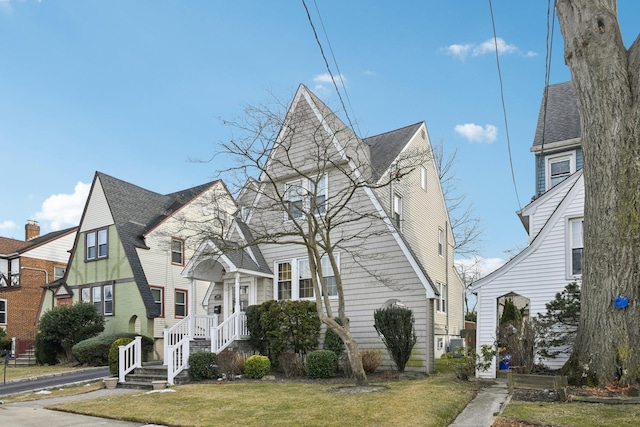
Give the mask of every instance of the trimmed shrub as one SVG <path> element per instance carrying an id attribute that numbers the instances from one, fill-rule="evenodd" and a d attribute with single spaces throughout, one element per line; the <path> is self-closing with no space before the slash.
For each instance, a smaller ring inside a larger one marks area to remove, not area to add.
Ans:
<path id="1" fill-rule="evenodd" d="M 189 364 L 189 375 L 191 379 L 198 381 L 215 378 L 219 377 L 218 376 L 217 357 L 215 353 L 207 352 L 198 352 L 190 354 L 188 362 Z"/>
<path id="2" fill-rule="evenodd" d="M 368 374 L 373 374 L 377 369 L 380 365 L 382 361 L 382 353 L 378 350 L 364 349 L 360 351 L 364 371 Z"/>
<path id="3" fill-rule="evenodd" d="M 93 304 L 78 302 L 71 305 L 65 305 L 47 310 L 39 320 L 39 334 L 41 334 L 41 339 L 40 344 L 46 342 L 53 345 L 46 345 L 46 349 L 40 349 L 41 356 L 49 360 L 53 360 L 62 357 L 68 361 L 73 358 L 72 347 L 76 344 L 86 339 L 96 336 L 104 330 L 104 319 L 97 311 Z M 55 350 L 60 350 L 57 354 L 47 355 L 41 354 L 47 351 Z"/>
<path id="4" fill-rule="evenodd" d="M 336 355 L 333 351 L 327 350 L 316 350 L 309 353 L 306 359 L 307 375 L 312 378 L 329 378 L 335 376 L 337 361 Z"/>
<path id="5" fill-rule="evenodd" d="M 121 332 L 123 333 L 105 334 L 82 341 L 72 348 L 73 355 L 79 363 L 89 366 L 106 366 L 109 362 L 109 353 L 111 345 L 114 341 L 120 338 L 128 338 L 133 339 L 140 334 Z M 153 353 L 154 341 L 151 337 L 142 336 L 142 357 L 143 361 L 148 361 L 148 356 Z"/>
<path id="6" fill-rule="evenodd" d="M 393 306 L 383 309 L 379 309 L 374 312 L 374 326 L 381 338 L 395 363 L 399 373 L 404 372 L 406 364 L 411 356 L 411 352 L 417 340 L 413 327 L 414 319 L 411 310 L 404 307 Z"/>
<path id="7" fill-rule="evenodd" d="M 35 355 L 37 363 L 43 365 L 56 365 L 58 362 L 58 355 L 64 352 L 59 343 L 54 341 L 46 340 L 41 333 L 36 334 L 35 347 Z"/>
<path id="8" fill-rule="evenodd" d="M 5 329 L 0 327 L 0 350 L 9 349 L 10 349 L 12 343 L 12 339 L 11 338 L 7 338 L 7 333 Z"/>
<path id="9" fill-rule="evenodd" d="M 265 376 L 270 374 L 271 370 L 271 364 L 269 358 L 265 356 L 257 355 L 253 355 L 246 360 L 244 368 L 245 375 L 249 378 L 254 378 L 259 379 Z"/>
<path id="10" fill-rule="evenodd" d="M 342 340 L 337 334 L 327 327 L 325 334 L 325 337 L 323 345 L 323 349 L 333 351 L 339 360 L 345 350 L 345 346 Z M 338 318 L 333 319 L 340 325 L 342 326 L 342 321 Z"/>
<path id="11" fill-rule="evenodd" d="M 281 354 L 278 359 L 279 365 L 286 377 L 304 376 L 306 374 L 306 370 L 304 364 L 304 359 L 300 354 L 291 352 L 286 352 Z"/>
<path id="12" fill-rule="evenodd" d="M 130 338 L 120 338 L 113 341 L 110 347 L 108 355 L 108 364 L 111 375 L 117 375 L 119 372 L 119 346 L 125 346 L 134 340 Z"/>

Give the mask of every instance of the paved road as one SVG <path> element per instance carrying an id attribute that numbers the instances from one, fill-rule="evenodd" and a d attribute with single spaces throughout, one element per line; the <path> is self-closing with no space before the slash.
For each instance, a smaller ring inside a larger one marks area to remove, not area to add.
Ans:
<path id="1" fill-rule="evenodd" d="M 8 382 L 4 384 L 0 381 L 0 396 L 17 393 L 54 387 L 93 380 L 99 379 L 110 375 L 108 367 L 99 367 L 101 368 L 90 369 L 65 373 L 48 375 L 37 379 Z"/>

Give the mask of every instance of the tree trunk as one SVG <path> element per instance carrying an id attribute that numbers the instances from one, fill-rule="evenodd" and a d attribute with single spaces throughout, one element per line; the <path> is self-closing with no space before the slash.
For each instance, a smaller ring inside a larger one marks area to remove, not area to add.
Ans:
<path id="1" fill-rule="evenodd" d="M 566 366 L 577 378 L 590 378 L 602 386 L 618 378 L 622 384 L 639 382 L 640 376 L 640 311 L 638 305 L 640 261 L 640 214 L 639 210 L 640 174 L 639 65 L 638 57 L 639 39 L 627 50 L 624 45 L 617 20 L 617 8 L 615 0 L 557 0 L 556 7 L 565 43 L 565 61 L 569 65 L 581 119 L 582 145 L 584 157 L 585 204 L 584 211 L 584 261 L 580 323 L 573 352 Z M 614 308 L 614 299 L 619 296 L 626 296 L 630 302 L 627 308 Z"/>
<path id="2" fill-rule="evenodd" d="M 368 385 L 368 381 L 362 362 L 362 358 L 357 343 L 352 339 L 348 339 L 350 340 L 345 341 L 345 345 L 348 361 L 350 365 L 352 374 L 356 384 L 356 386 L 364 386 Z"/>

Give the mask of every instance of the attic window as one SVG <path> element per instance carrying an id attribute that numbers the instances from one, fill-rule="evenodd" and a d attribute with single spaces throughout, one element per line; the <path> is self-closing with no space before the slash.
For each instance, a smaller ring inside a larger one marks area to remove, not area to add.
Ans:
<path id="1" fill-rule="evenodd" d="M 575 154 L 573 151 L 572 153 L 559 156 L 547 157 L 546 167 L 547 175 L 547 190 L 548 190 L 563 181 L 576 170 L 576 163 Z"/>
<path id="2" fill-rule="evenodd" d="M 175 265 L 184 265 L 184 240 L 176 238 L 171 238 L 171 263 Z"/>
<path id="3" fill-rule="evenodd" d="M 108 237 L 107 228 L 87 232 L 85 236 L 86 252 L 85 260 L 90 261 L 108 257 Z"/>

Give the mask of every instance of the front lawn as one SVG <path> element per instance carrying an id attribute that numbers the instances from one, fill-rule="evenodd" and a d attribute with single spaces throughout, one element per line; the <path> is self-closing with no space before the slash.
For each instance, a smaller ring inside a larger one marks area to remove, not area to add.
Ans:
<path id="1" fill-rule="evenodd" d="M 533 402 L 515 402 L 511 401 L 501 415 L 503 418 L 525 422 L 529 425 L 537 425 L 544 426 L 551 425 L 561 427 L 608 427 L 631 426 L 640 426 L 640 405 L 630 404 L 625 405 L 586 403 L 555 403 Z M 500 425 L 515 425 L 508 422 Z"/>
<path id="2" fill-rule="evenodd" d="M 0 365 L 0 381 L 4 380 L 6 373 L 6 380 L 7 382 L 20 379 L 43 376 L 78 370 L 86 369 L 86 367 L 75 368 L 61 365 L 48 366 L 34 365 L 29 366 L 17 365 L 13 365 L 10 361 L 8 365 Z"/>
<path id="3" fill-rule="evenodd" d="M 154 393 L 142 392 L 105 398 L 55 405 L 50 408 L 89 415 L 146 423 L 154 423 L 175 426 L 273 426 L 370 426 L 374 425 L 395 426 L 448 426 L 472 398 L 477 384 L 458 381 L 449 375 L 417 380 L 391 381 L 375 384 L 385 386 L 386 390 L 374 392 L 340 393 L 334 389 L 345 386 L 340 384 L 282 383 L 258 381 L 252 382 L 193 384 L 172 387 L 170 392 Z"/>

